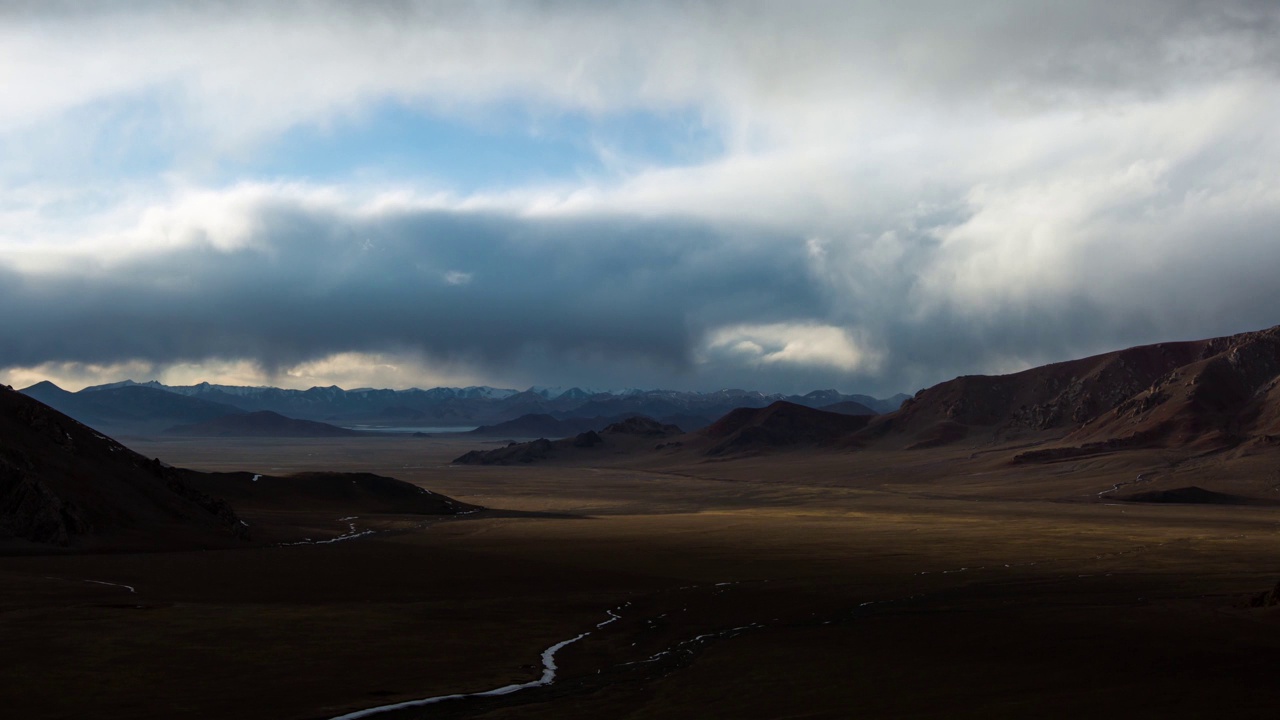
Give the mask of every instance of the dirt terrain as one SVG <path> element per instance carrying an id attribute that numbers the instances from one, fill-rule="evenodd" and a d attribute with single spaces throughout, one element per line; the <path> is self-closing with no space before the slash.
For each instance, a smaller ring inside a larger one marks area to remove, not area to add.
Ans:
<path id="1" fill-rule="evenodd" d="M 596 465 L 452 466 L 449 460 L 486 444 L 476 440 L 373 437 L 329 440 L 123 439 L 139 453 L 190 469 L 276 475 L 313 470 L 361 472 L 398 478 L 488 510 L 466 515 L 432 517 L 319 510 L 288 515 L 298 545 L 192 552 L 0 558 L 0 700 L 14 717 L 324 718 L 419 698 L 484 691 L 539 679 L 546 649 L 589 632 L 555 652 L 555 683 L 504 695 L 448 701 L 381 717 L 573 718 L 1272 717 L 1280 695 L 1271 676 L 1280 643 L 1280 609 L 1250 605 L 1279 579 L 1280 509 L 1269 504 L 1131 502 L 1123 498 L 1190 487 L 1256 500 L 1280 499 L 1280 472 L 1272 454 L 1251 451 L 1197 458 L 1143 450 L 1029 465 L 1009 462 L 1016 449 L 951 445 L 927 450 L 765 454 L 728 460 L 680 455 L 602 456 Z"/>

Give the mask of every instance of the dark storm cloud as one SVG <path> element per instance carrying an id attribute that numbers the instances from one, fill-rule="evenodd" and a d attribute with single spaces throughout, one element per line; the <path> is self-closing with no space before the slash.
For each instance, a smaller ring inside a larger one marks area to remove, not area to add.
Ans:
<path id="1" fill-rule="evenodd" d="M 818 249 L 811 239 L 744 227 L 615 215 L 555 219 L 450 210 L 352 213 L 274 197 L 244 213 L 253 232 L 244 245 L 200 241 L 118 260 L 106 268 L 72 261 L 56 272 L 21 272 L 0 266 L 0 352 L 0 367 L 30 367 L 49 362 L 104 364 L 141 360 L 155 364 L 249 359 L 271 372 L 345 351 L 407 353 L 470 368 L 479 376 L 542 384 L 698 388 L 733 386 L 794 393 L 827 387 L 883 394 L 918 389 L 958 374 L 1009 370 L 1145 342 L 1207 336 L 1273 325 L 1280 295 L 1272 270 L 1280 265 L 1280 249 L 1257 218 L 1234 229 L 1218 225 L 1222 253 L 1201 241 L 1171 237 L 1193 254 L 1142 270 L 1121 256 L 1113 264 L 1072 256 L 1090 277 L 1065 291 L 1030 290 L 978 311 L 951 284 L 929 291 L 924 278 L 948 271 L 951 259 L 937 237 L 971 219 L 960 207 L 934 211 L 922 222 L 878 242 L 829 242 Z M 767 344 L 752 328 L 815 326 L 843 329 L 874 361 L 843 366 L 801 358 L 772 363 L 725 348 L 708 353 L 707 337 L 740 327 L 743 340 Z M 874 260 L 886 244 L 894 248 L 893 261 Z"/>
<path id="2" fill-rule="evenodd" d="M 690 223 L 634 220 L 522 220 L 494 214 L 425 212 L 363 222 L 286 207 L 272 207 L 256 217 L 264 243 L 229 251 L 201 244 L 124 261 L 107 272 L 63 272 L 26 277 L 7 270 L 0 279 L 0 304 L 19 310 L 0 317 L 0 367 L 59 361 L 105 363 L 135 359 L 161 363 L 208 358 L 253 358 L 271 369 L 342 351 L 419 350 L 432 357 L 471 360 L 486 368 L 501 367 L 532 351 L 553 358 L 593 356 L 602 362 L 639 359 L 674 370 L 688 366 L 701 327 L 750 318 L 784 320 L 823 312 L 808 274 L 802 241 L 764 243 L 751 231 L 716 230 Z"/>

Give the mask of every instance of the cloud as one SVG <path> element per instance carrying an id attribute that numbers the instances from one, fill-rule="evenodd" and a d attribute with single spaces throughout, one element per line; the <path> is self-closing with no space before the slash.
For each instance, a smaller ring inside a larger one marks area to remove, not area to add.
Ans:
<path id="1" fill-rule="evenodd" d="M 566 370 L 585 364 L 648 365 L 676 375 L 689 369 L 694 338 L 705 328 L 750 317 L 803 317 L 821 312 L 820 299 L 810 290 L 803 244 L 762 238 L 748 228 L 732 232 L 697 222 L 614 217 L 537 219 L 490 211 L 395 209 L 380 201 L 362 205 L 329 204 L 330 189 L 307 195 L 295 186 L 236 188 L 219 197 L 178 198 L 171 207 L 149 213 L 131 230 L 113 234 L 149 251 L 124 253 L 104 263 L 76 248 L 33 268 L 0 270 L 0 303 L 29 310 L 0 319 L 0 335 L 14 340 L 0 348 L 0 366 L 26 366 L 53 361 L 103 365 L 138 360 L 159 364 L 190 362 L 205 358 L 254 359 L 270 372 L 342 353 L 419 353 L 439 364 L 467 364 L 496 373 L 529 363 Z M 249 240 L 212 231 L 225 227 L 254 229 Z M 469 276 L 457 267 L 483 267 L 485 272 Z M 213 229 L 203 230 L 204 218 L 217 218 Z"/>
<path id="2" fill-rule="evenodd" d="M 302 123 L 323 125 L 366 113 L 369 103 L 386 97 L 451 113 L 474 113 L 486 104 L 514 99 L 549 109 L 606 113 L 638 108 L 700 107 L 740 143 L 854 134 L 884 124 L 884 114 L 867 112 L 874 104 L 921 101 L 962 107 L 998 102 L 1012 109 L 1148 98 L 1185 86 L 1250 75 L 1276 75 L 1279 13 L 1272 3 L 1145 0 L 1124 3 L 984 2 L 962 6 L 940 1 L 895 5 L 831 0 L 780 5 L 767 2 L 663 2 L 632 4 L 490 2 L 252 3 L 120 3 L 101 5 L 5 6 L 0 25 L 0 64 L 10 69 L 0 128 L 42 123 L 89 104 L 140 94 L 206 138 L 201 147 L 226 148 Z M 182 143 L 190 137 L 181 130 L 166 140 Z"/>
<path id="3" fill-rule="evenodd" d="M 761 365 L 783 365 L 832 368 L 847 372 L 874 370 L 880 359 L 857 346 L 844 328 L 823 325 L 777 323 L 765 325 L 740 325 L 718 328 L 708 334 L 704 341 L 704 363 L 710 356 L 723 355 L 731 362 Z"/>
<path id="4" fill-rule="evenodd" d="M 481 382 L 849 389 L 896 393 L 963 373 L 1004 371 L 1142 342 L 1223 334 L 1277 323 L 1280 259 L 1280 9 L 1272 2 L 1139 2 L 810 3 L 521 3 L 235 4 L 0 7 L 0 66 L 8 75 L 0 131 L 0 301 L 0 366 L 105 373 L 116 367 L 221 367 L 232 376 L 357 378 L 362 363 L 391 383 L 442 377 Z M 373 185 L 357 173 L 324 181 L 287 169 L 272 178 L 222 175 L 300 126 L 340 137 L 389 105 L 426 117 L 478 125 L 529 122 L 513 132 L 601 126 L 630 113 L 684 113 L 717 138 L 717 155 L 686 162 L 614 161 L 611 147 L 598 148 L 610 172 L 461 192 L 440 176 Z"/>

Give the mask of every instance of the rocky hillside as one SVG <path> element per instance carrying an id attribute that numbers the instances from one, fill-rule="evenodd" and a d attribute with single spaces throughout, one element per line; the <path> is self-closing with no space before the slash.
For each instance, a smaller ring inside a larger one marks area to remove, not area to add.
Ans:
<path id="1" fill-rule="evenodd" d="M 1072 361 L 1048 365 L 1005 376 L 966 376 L 923 390 L 894 413 L 876 418 L 858 436 L 858 443 L 925 447 L 964 441 L 1038 439 L 1049 446 L 1022 455 L 1023 460 L 1054 459 L 1073 454 L 1137 447 L 1223 448 L 1248 443 L 1275 443 L 1280 435 L 1280 326 L 1266 330 L 1207 340 L 1142 346 Z"/>
<path id="2" fill-rule="evenodd" d="M 176 470 L 132 452 L 115 441 L 45 405 L 7 387 L 0 387 L 0 541 L 17 541 L 58 546 L 150 549 L 224 545 L 244 535 L 245 526 L 226 503 L 198 490 Z"/>

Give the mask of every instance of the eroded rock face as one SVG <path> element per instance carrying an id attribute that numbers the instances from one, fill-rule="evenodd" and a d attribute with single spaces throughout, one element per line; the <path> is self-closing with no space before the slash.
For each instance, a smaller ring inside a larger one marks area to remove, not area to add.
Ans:
<path id="1" fill-rule="evenodd" d="M 0 538 L 17 538 L 39 543 L 67 546 L 72 537 L 90 532 L 91 527 L 74 503 L 64 502 L 42 482 L 6 459 L 0 458 Z"/>

